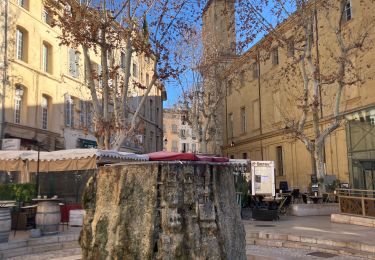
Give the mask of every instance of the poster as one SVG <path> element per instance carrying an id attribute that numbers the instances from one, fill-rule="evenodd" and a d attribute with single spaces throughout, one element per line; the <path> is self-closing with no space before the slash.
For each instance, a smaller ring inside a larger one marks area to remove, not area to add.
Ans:
<path id="1" fill-rule="evenodd" d="M 274 162 L 272 161 L 252 161 L 251 164 L 252 180 L 252 195 L 258 195 L 275 196 L 275 181 L 274 166 Z"/>

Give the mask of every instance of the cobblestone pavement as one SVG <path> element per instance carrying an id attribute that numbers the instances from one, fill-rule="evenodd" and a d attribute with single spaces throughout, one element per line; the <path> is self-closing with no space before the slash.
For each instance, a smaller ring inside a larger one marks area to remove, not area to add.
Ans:
<path id="1" fill-rule="evenodd" d="M 286 260 L 309 259 L 319 259 L 321 260 L 326 258 L 306 255 L 317 251 L 312 251 L 300 249 L 282 248 L 271 247 L 263 246 L 251 245 L 247 245 L 246 250 L 247 256 L 248 254 L 248 259 L 255 260 Z M 363 258 L 338 255 L 333 257 L 327 258 L 334 260 L 363 260 Z"/>
<path id="2" fill-rule="evenodd" d="M 283 260 L 312 259 L 325 259 L 321 257 L 309 256 L 306 254 L 314 252 L 308 250 L 298 249 L 282 248 L 278 248 L 263 246 L 251 245 L 247 245 L 246 250 L 249 259 L 264 260 Z M 77 249 L 68 249 L 49 252 L 38 254 L 28 255 L 11 258 L 9 260 L 79 260 L 80 258 L 81 251 L 78 247 Z M 342 256 L 336 256 L 328 258 L 334 260 L 363 260 L 363 258 L 356 257 Z"/>
<path id="3" fill-rule="evenodd" d="M 76 248 L 74 249 L 70 249 L 60 250 L 42 253 L 38 254 L 26 255 L 10 258 L 8 259 L 11 260 L 76 260 L 81 259 L 81 250 L 80 248 Z"/>

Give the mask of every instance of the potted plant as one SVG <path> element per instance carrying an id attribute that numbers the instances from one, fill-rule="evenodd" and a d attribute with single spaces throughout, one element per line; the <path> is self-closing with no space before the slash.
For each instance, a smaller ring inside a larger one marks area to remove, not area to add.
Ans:
<path id="1" fill-rule="evenodd" d="M 21 212 L 20 208 L 27 203 L 31 202 L 32 199 L 35 195 L 35 185 L 30 183 L 18 184 L 11 183 L 9 184 L 4 184 L 0 185 L 0 200 L 12 200 L 16 201 L 16 207 L 14 207 L 11 213 L 12 229 L 25 230 L 27 225 L 27 213 Z"/>

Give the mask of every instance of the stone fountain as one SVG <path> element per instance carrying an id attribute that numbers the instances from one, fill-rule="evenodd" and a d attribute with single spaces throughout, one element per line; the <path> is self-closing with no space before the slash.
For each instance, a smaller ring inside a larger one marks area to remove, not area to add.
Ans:
<path id="1" fill-rule="evenodd" d="M 83 198 L 84 207 L 86 212 L 82 231 L 80 237 L 80 244 L 82 248 L 83 259 L 212 259 L 246 259 L 245 250 L 245 232 L 240 216 L 240 210 L 235 201 L 234 181 L 230 165 L 201 162 L 144 162 L 140 163 L 131 163 L 102 167 L 95 176 L 91 178 L 87 185 Z"/>

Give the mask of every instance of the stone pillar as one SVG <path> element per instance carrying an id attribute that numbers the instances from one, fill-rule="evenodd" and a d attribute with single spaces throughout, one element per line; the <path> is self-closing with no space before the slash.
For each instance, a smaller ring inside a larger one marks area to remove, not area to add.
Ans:
<path id="1" fill-rule="evenodd" d="M 232 173 L 229 166 L 224 165 L 201 163 L 168 163 L 149 162 L 145 163 L 132 163 L 101 168 L 97 174 L 89 182 L 83 197 L 84 207 L 86 211 L 83 229 L 79 240 L 83 251 L 83 259 L 218 259 L 246 259 L 245 252 L 245 232 L 240 216 L 239 208 L 235 201 L 235 193 Z"/>

